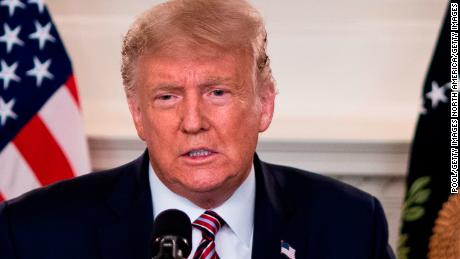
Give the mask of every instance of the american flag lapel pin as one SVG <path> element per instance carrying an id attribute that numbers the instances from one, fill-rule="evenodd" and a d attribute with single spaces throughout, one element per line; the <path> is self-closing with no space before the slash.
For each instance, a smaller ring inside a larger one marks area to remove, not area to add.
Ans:
<path id="1" fill-rule="evenodd" d="M 281 241 L 281 251 L 280 253 L 290 259 L 295 259 L 295 254 L 296 250 L 286 242 L 282 240 Z"/>

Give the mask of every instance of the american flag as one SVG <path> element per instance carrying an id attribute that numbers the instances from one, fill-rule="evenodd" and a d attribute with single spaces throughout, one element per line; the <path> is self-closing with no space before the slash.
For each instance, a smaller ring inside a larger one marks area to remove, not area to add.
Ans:
<path id="1" fill-rule="evenodd" d="M 286 242 L 285 241 L 281 241 L 281 254 L 290 259 L 295 259 L 295 253 L 297 251 Z"/>
<path id="2" fill-rule="evenodd" d="M 12 198 L 32 189 L 50 184 L 56 181 L 73 177 L 87 172 L 90 170 L 87 145 L 83 130 L 79 99 L 70 61 L 50 16 L 42 0 L 0 0 L 0 201 Z"/>

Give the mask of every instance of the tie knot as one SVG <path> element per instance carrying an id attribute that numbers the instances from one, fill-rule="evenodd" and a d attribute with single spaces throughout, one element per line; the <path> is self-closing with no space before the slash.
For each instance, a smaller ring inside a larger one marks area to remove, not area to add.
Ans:
<path id="1" fill-rule="evenodd" d="M 210 210 L 207 210 L 198 218 L 192 223 L 193 226 L 201 230 L 203 234 L 203 237 L 208 237 L 214 240 L 216 233 L 225 225 L 225 221 L 215 212 Z"/>

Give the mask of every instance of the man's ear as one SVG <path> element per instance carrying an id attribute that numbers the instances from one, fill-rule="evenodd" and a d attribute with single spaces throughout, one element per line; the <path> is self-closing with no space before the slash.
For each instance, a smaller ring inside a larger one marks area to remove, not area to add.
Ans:
<path id="1" fill-rule="evenodd" d="M 274 84 L 271 82 L 267 85 L 263 86 L 264 88 L 260 94 L 260 103 L 261 105 L 259 127 L 259 132 L 263 132 L 268 128 L 271 123 L 273 117 L 274 111 L 275 100 L 276 92 Z"/>
<path id="2" fill-rule="evenodd" d="M 142 116 L 141 110 L 139 105 L 139 101 L 136 96 L 130 96 L 132 97 L 128 97 L 128 103 L 129 109 L 131 113 L 134 124 L 137 131 L 137 133 L 140 139 L 145 140 L 144 135 L 145 137 L 144 132 Z"/>

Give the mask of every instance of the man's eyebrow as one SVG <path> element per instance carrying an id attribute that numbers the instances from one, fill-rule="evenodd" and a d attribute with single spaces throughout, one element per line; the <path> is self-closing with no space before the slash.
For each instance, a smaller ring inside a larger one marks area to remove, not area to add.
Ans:
<path id="1" fill-rule="evenodd" d="M 165 83 L 158 83 L 160 84 L 155 84 L 152 90 L 155 91 L 179 90 L 183 88 L 183 87 L 177 84 Z"/>
<path id="2" fill-rule="evenodd" d="M 200 84 L 200 86 L 204 86 L 205 87 L 217 84 L 227 84 L 232 85 L 234 84 L 233 80 L 229 77 L 209 76 L 211 77 L 207 77 L 204 83 Z"/>
<path id="3" fill-rule="evenodd" d="M 206 77 L 206 78 L 203 83 L 200 83 L 199 86 L 200 88 L 207 87 L 220 84 L 224 84 L 232 86 L 236 85 L 236 81 L 235 83 L 230 77 L 210 76 L 211 77 Z M 154 84 L 152 88 L 152 92 L 163 91 L 176 91 L 183 90 L 184 86 L 178 83 L 156 83 L 158 84 Z"/>

